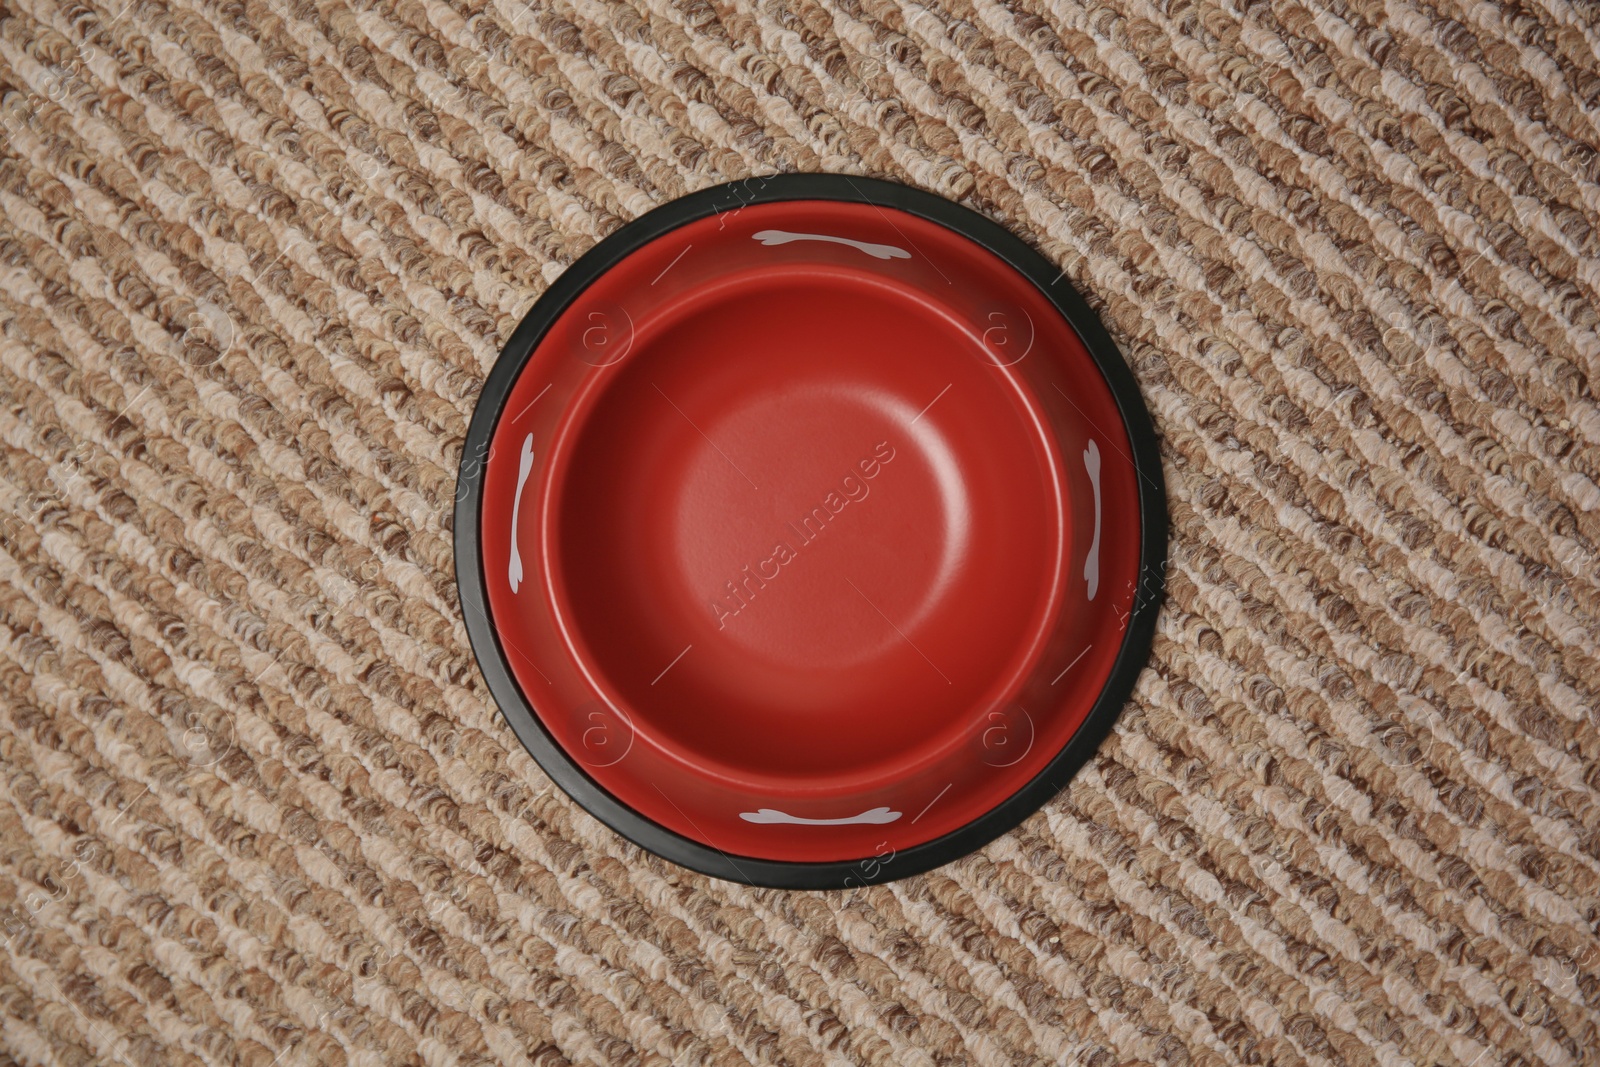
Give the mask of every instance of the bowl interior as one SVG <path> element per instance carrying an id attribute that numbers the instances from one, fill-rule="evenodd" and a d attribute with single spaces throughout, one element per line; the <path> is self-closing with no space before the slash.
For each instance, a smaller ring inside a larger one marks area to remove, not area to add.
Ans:
<path id="1" fill-rule="evenodd" d="M 801 861 L 852 858 L 930 839 L 983 814 L 1035 775 L 1081 723 L 1117 653 L 1137 570 L 1138 512 L 1132 464 L 1114 400 L 1074 332 L 1036 286 L 969 239 L 913 215 L 867 205 L 813 201 L 769 204 L 688 225 L 633 252 L 580 294 L 538 343 L 495 431 L 483 489 L 484 567 L 495 629 L 542 725 L 600 786 L 655 822 L 729 853 Z"/>
<path id="2" fill-rule="evenodd" d="M 1053 441 L 1012 382 L 989 365 L 975 337 L 953 325 L 940 308 L 868 271 L 843 267 L 769 268 L 744 271 L 711 293 L 641 317 L 636 347 L 587 412 L 548 510 L 558 598 L 571 613 L 574 634 L 644 733 L 711 773 L 765 789 L 858 787 L 914 764 L 963 731 L 971 707 L 1003 698 L 1026 667 L 1057 592 L 1054 571 L 1068 532 L 1054 470 Z"/>

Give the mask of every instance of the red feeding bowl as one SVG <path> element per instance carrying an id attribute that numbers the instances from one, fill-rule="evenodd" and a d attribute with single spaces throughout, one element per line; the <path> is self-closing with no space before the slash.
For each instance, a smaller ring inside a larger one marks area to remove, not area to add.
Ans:
<path id="1" fill-rule="evenodd" d="M 459 582 L 469 634 L 490 689 L 524 744 L 555 781 L 597 817 L 645 848 L 699 871 L 755 884 L 811 889 L 863 884 L 916 873 L 969 852 L 1018 823 L 1056 792 L 1103 738 L 1147 656 L 1160 589 L 1167 521 L 1154 433 L 1132 377 L 1094 315 L 1052 266 L 1004 230 L 956 204 L 894 184 L 839 176 L 789 175 L 724 186 L 677 200 L 619 230 L 571 267 L 525 317 L 484 386 L 463 454 L 455 531 Z"/>

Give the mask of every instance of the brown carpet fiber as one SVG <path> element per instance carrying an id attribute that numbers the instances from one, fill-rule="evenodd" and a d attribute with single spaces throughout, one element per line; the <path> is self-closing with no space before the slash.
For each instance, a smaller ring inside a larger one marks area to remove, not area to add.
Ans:
<path id="1" fill-rule="evenodd" d="M 0 17 L 0 1063 L 169 1065 L 738 1064 L 1582 1065 L 1600 1062 L 1600 336 L 1600 13 L 1586 0 L 932 0 L 535 0 L 5 0 Z M 920 878 L 850 894 L 757 891 L 692 875 L 626 845 L 555 791 L 502 723 L 476 672 L 458 615 L 449 535 L 455 466 L 477 389 L 507 335 L 543 287 L 600 237 L 657 203 L 722 180 L 785 169 L 895 177 L 964 201 L 1030 239 L 1091 297 L 1133 366 L 1161 430 L 1174 530 L 1167 602 L 1151 662 L 1113 737 L 1063 796 L 982 853 Z"/>

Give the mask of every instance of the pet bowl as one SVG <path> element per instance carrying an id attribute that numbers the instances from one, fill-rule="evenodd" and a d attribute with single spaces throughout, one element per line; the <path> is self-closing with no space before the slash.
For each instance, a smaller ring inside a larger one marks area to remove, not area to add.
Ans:
<path id="1" fill-rule="evenodd" d="M 645 849 L 702 872 L 758 885 L 817 889 L 871 883 L 923 871 L 975 849 L 1027 817 L 1058 790 L 1103 738 L 1147 656 L 1162 579 L 1167 520 L 1153 429 L 1132 377 L 1100 323 L 1054 267 L 1000 227 L 951 202 L 892 183 L 832 175 L 787 175 L 722 186 L 672 202 L 623 227 L 571 266 L 526 315 L 485 384 L 464 446 L 455 530 L 459 584 L 468 632 L 489 687 L 518 736 L 549 775 L 592 814 Z"/>

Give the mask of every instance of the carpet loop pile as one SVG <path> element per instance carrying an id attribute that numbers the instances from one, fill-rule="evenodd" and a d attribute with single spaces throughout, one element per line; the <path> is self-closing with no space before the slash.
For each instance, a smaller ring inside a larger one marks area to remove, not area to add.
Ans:
<path id="1" fill-rule="evenodd" d="M 481 1064 L 1114 1065 L 1338 1067 L 1581 1067 L 1600 1058 L 1600 232 L 1600 16 L 1578 0 L 7 0 L 0 26 L 0 1064 L 271 1067 Z M 904 882 L 834 894 L 761 891 L 699 878 L 625 844 L 552 788 L 498 716 L 467 647 L 452 571 L 451 512 L 466 420 L 500 345 L 540 292 L 595 241 L 660 202 L 714 184 L 785 170 L 891 177 L 961 201 L 1006 225 L 1058 265 L 1101 314 L 1135 372 L 1161 433 L 1173 528 L 1167 601 L 1150 663 L 1113 736 L 1059 799 L 977 855 Z"/>

